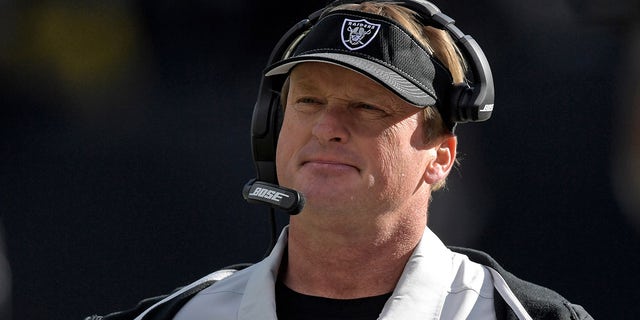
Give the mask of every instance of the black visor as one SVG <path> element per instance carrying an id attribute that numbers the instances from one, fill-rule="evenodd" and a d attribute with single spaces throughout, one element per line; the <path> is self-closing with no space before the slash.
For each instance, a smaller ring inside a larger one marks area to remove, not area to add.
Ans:
<path id="1" fill-rule="evenodd" d="M 360 73 L 388 88 L 406 101 L 418 107 L 435 106 L 452 84 L 452 77 L 448 70 L 422 47 L 410 34 L 392 20 L 378 15 L 354 11 L 339 10 L 328 14 L 312 27 L 297 46 L 290 57 L 267 67 L 264 75 L 269 76 L 288 73 L 296 64 L 313 61 L 336 64 Z"/>

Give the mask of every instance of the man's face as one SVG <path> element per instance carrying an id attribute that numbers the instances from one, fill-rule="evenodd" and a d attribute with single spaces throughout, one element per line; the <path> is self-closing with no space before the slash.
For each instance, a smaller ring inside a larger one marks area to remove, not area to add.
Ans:
<path id="1" fill-rule="evenodd" d="M 433 156 L 433 148 L 429 149 L 424 138 L 421 109 L 409 104 L 384 87 L 360 74 L 338 66 L 326 63 L 306 62 L 295 67 L 290 76 L 290 84 L 283 123 L 278 144 L 276 160 L 279 183 L 283 186 L 293 188 L 303 193 L 307 199 L 305 208 L 353 214 L 357 211 L 371 213 L 395 210 L 408 203 L 418 189 L 424 190 L 423 175 L 427 164 Z"/>

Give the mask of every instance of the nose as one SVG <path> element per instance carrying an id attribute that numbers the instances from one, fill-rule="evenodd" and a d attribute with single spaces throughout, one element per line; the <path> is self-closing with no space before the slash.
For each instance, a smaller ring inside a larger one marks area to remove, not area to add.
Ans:
<path id="1" fill-rule="evenodd" d="M 312 134 L 322 144 L 330 143 L 332 142 L 345 143 L 348 141 L 350 134 L 348 127 L 348 122 L 350 119 L 348 110 L 345 108 L 334 106 L 328 106 L 321 112 L 313 125 Z"/>

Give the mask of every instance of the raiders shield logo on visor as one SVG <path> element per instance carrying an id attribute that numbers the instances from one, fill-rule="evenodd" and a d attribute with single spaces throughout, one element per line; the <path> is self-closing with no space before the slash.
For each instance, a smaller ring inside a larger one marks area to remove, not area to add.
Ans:
<path id="1" fill-rule="evenodd" d="M 345 46 L 346 47 L 351 50 L 357 50 L 363 48 L 373 40 L 377 34 L 380 28 L 380 24 L 371 23 L 364 19 L 357 20 L 349 19 L 345 19 L 342 26 L 342 41 Z"/>

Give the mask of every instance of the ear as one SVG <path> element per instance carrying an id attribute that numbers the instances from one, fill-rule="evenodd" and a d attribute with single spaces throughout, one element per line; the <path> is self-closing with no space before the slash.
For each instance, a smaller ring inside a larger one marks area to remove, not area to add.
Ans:
<path id="1" fill-rule="evenodd" d="M 454 135 L 448 135 L 439 139 L 438 142 L 434 144 L 433 149 L 434 158 L 428 162 L 424 178 L 428 184 L 433 185 L 445 179 L 448 175 L 455 162 L 457 146 L 457 137 Z"/>

